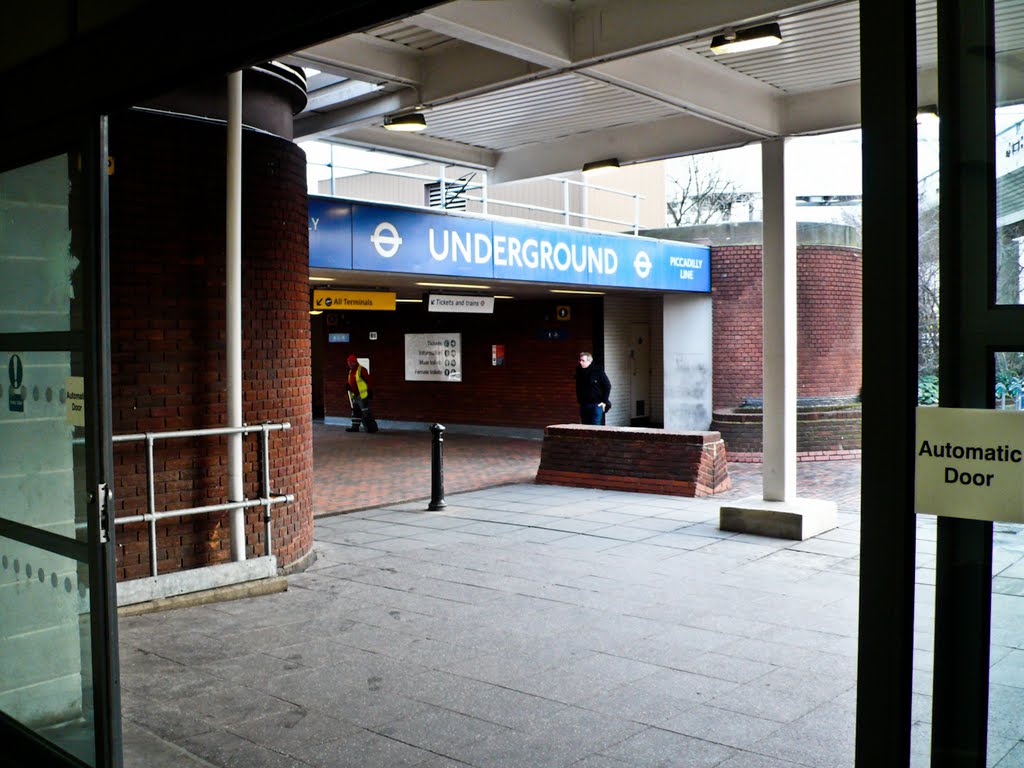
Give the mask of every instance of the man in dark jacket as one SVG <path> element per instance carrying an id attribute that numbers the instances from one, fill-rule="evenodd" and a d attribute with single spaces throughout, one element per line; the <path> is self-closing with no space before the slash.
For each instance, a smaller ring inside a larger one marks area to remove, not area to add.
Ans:
<path id="1" fill-rule="evenodd" d="M 601 368 L 593 364 L 593 356 L 588 352 L 580 352 L 579 357 L 579 363 L 575 371 L 576 391 L 577 400 L 579 404 L 581 424 L 602 425 L 607 411 L 611 409 L 610 396 L 611 386 L 608 377 Z"/>

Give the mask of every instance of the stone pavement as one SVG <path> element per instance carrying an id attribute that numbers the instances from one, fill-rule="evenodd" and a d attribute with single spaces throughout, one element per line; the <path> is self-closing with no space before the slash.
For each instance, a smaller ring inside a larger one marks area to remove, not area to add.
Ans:
<path id="1" fill-rule="evenodd" d="M 291 578 L 285 593 L 122 619 L 120 623 L 127 767 L 179 765 L 328 767 L 631 768 L 722 766 L 726 768 L 842 768 L 853 764 L 859 538 L 859 464 L 848 461 L 799 465 L 801 496 L 829 493 L 840 504 L 839 528 L 803 543 L 721 532 L 716 528 L 718 501 L 517 483 L 447 494 L 448 508 L 428 513 L 424 500 L 385 503 L 370 509 L 316 519 L 316 564 Z M 994 731 L 989 765 L 1021 766 L 1024 686 L 1016 607 L 1007 605 L 999 656 L 993 655 Z M 934 523 L 922 521 L 913 766 L 927 766 L 930 710 L 930 621 Z M 759 492 L 758 465 L 733 465 L 737 496 Z M 1010 543 L 999 560 L 1008 593 L 1018 583 L 1019 555 Z M 488 453 L 480 442 L 474 453 L 486 467 Z"/>

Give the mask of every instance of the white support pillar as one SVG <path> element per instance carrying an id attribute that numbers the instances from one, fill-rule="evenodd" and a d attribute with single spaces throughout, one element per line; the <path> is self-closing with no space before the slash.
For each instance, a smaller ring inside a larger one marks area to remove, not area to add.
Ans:
<path id="1" fill-rule="evenodd" d="M 797 306 L 795 197 L 787 183 L 786 164 L 786 139 L 774 139 L 762 143 L 763 224 L 762 255 L 763 283 L 763 437 L 762 496 L 746 498 L 720 508 L 720 528 L 724 530 L 803 540 L 837 527 L 837 505 L 830 501 L 799 499 L 796 495 L 797 413 Z"/>
<path id="2" fill-rule="evenodd" d="M 786 139 L 776 139 L 762 143 L 763 236 L 762 253 L 763 287 L 763 470 L 762 479 L 764 500 L 786 502 L 796 497 L 797 314 L 795 197 L 788 188 L 786 169 Z"/>
<path id="3" fill-rule="evenodd" d="M 226 237 L 226 343 L 227 427 L 242 427 L 242 400 L 241 245 L 242 147 L 242 75 L 240 71 L 229 74 L 228 83 L 227 162 Z M 228 435 L 228 498 L 229 502 L 242 501 L 244 495 L 242 434 Z M 231 552 L 233 562 L 246 560 L 245 542 L 244 509 L 238 508 L 230 511 Z"/>

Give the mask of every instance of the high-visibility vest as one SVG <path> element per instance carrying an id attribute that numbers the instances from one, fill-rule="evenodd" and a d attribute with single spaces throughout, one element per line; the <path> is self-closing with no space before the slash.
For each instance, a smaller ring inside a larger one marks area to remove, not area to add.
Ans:
<path id="1" fill-rule="evenodd" d="M 354 372 L 350 371 L 349 378 L 350 387 L 354 376 L 360 399 L 364 399 L 368 396 L 369 388 L 367 383 L 362 376 L 364 369 L 360 364 Z"/>

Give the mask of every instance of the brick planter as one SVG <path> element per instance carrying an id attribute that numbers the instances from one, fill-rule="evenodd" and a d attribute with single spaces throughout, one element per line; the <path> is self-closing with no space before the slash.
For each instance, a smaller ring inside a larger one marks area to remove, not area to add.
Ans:
<path id="1" fill-rule="evenodd" d="M 852 458 L 860 455 L 861 443 L 861 423 L 862 409 L 859 405 L 839 407 L 797 407 L 797 460 L 807 461 Z M 760 410 L 738 408 L 734 409 L 716 409 L 713 413 L 711 428 L 719 431 L 728 449 L 730 460 L 740 462 L 761 462 L 763 449 L 763 415 Z"/>
<path id="2" fill-rule="evenodd" d="M 540 466 L 536 479 L 537 483 L 697 497 L 705 497 L 731 489 L 724 444 L 718 432 L 678 431 L 631 427 L 600 427 L 574 424 L 545 427 Z"/>

